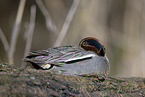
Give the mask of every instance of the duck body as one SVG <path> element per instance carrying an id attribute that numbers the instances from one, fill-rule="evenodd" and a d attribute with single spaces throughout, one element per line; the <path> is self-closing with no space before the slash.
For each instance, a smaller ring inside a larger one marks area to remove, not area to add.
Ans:
<path id="1" fill-rule="evenodd" d="M 106 54 L 98 54 L 92 50 L 88 50 L 88 47 L 86 51 L 86 49 L 82 48 L 82 46 L 79 47 L 67 46 L 59 46 L 61 47 L 48 48 L 50 49 L 40 51 L 32 52 L 30 52 L 30 55 L 25 58 L 25 61 L 30 62 L 33 66 L 35 69 L 50 70 L 54 70 L 58 72 L 63 74 L 76 75 L 95 75 L 93 74 L 97 75 L 101 75 L 105 76 L 108 74 L 109 70 L 109 62 L 107 56 L 106 58 Z M 103 46 L 99 48 L 102 49 Z M 103 53 L 105 52 L 101 52 L 101 50 L 100 49 L 100 52 Z M 97 53 L 99 51 L 98 49 Z M 82 43 L 80 44 L 82 45 Z M 86 46 L 86 43 L 85 44 Z M 101 56 L 102 55 L 104 56 Z"/>

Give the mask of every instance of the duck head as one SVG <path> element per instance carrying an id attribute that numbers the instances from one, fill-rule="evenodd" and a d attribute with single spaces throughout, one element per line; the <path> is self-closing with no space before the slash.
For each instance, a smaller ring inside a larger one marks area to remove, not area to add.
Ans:
<path id="1" fill-rule="evenodd" d="M 101 41 L 93 37 L 87 37 L 83 39 L 82 39 L 79 45 L 84 49 L 88 51 L 94 51 L 97 55 L 101 56 L 105 56 L 105 48 L 101 42 L 99 42 Z"/>

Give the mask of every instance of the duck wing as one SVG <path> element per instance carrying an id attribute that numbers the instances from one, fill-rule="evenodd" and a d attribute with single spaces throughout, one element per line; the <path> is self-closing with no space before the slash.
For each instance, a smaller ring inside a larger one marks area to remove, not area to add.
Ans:
<path id="1" fill-rule="evenodd" d="M 53 67 L 54 66 L 60 66 L 66 63 L 69 64 L 67 63 L 71 63 L 75 62 L 89 59 L 93 57 L 94 56 L 96 55 L 93 52 L 84 50 L 80 48 L 71 46 L 62 46 L 60 47 L 50 48 L 46 50 L 37 51 L 33 52 L 30 52 L 30 55 L 25 58 L 25 61 L 30 62 L 33 66 L 34 68 L 39 69 L 49 69 Z"/>

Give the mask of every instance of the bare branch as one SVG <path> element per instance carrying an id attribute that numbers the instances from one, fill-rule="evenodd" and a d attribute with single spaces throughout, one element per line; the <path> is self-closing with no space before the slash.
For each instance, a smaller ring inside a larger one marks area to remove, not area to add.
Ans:
<path id="1" fill-rule="evenodd" d="M 7 40 L 1 28 L 0 29 L 0 39 L 1 39 L 5 49 L 6 53 L 8 54 L 9 45 Z"/>
<path id="2" fill-rule="evenodd" d="M 78 6 L 80 0 L 73 0 L 72 6 L 71 7 L 69 11 L 63 26 L 60 32 L 56 41 L 54 45 L 54 48 L 56 46 L 60 46 L 60 45 L 62 42 L 67 32 L 71 22 L 75 13 Z"/>
<path id="3" fill-rule="evenodd" d="M 56 26 L 55 26 L 53 22 L 52 24 L 52 20 L 50 15 L 47 9 L 42 1 L 43 0 L 36 0 L 36 2 L 41 11 L 45 18 L 45 21 L 47 29 L 51 31 L 52 32 L 56 32 L 57 30 Z"/>
<path id="4" fill-rule="evenodd" d="M 13 60 L 13 56 L 15 51 L 17 38 L 19 33 L 20 26 L 22 18 L 25 5 L 26 0 L 20 0 L 20 1 L 18 9 L 17 15 L 14 26 L 12 31 L 12 35 L 10 43 L 10 47 L 8 57 L 9 64 L 13 64 L 14 63 Z"/>
<path id="5" fill-rule="evenodd" d="M 31 6 L 30 19 L 30 20 L 28 32 L 24 32 L 27 33 L 26 45 L 24 54 L 24 58 L 29 54 L 31 47 L 31 45 L 33 37 L 34 29 L 35 25 L 36 11 L 36 7 L 37 6 L 33 5 Z M 26 65 L 26 63 L 24 62 L 22 62 L 22 67 L 25 67 Z"/>

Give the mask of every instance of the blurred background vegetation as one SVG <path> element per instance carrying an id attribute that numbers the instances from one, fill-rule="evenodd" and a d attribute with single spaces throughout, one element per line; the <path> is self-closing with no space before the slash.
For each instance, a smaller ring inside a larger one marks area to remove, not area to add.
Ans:
<path id="1" fill-rule="evenodd" d="M 18 13 L 18 9 L 23 5 L 24 12 L 20 11 L 22 16 L 19 23 L 18 30 L 18 38 L 17 38 L 13 56 L 14 60 L 12 63 L 19 67 L 21 66 L 25 51 L 29 51 L 30 50 L 25 50 L 26 44 L 30 44 L 30 42 L 26 40 L 32 39 L 31 47 L 30 51 L 34 51 L 38 50 L 47 49 L 54 46 L 61 45 L 71 45 L 78 46 L 80 40 L 85 37 L 92 36 L 97 38 L 102 41 L 107 50 L 107 55 L 110 62 L 111 69 L 109 74 L 113 76 L 134 77 L 145 77 L 145 33 L 145 6 L 145 0 L 0 0 L 0 26 L 1 30 L 6 38 L 10 47 L 6 50 L 4 46 L 7 43 L 0 41 L 0 63 L 8 62 L 9 60 L 8 56 L 10 52 L 9 51 L 11 47 L 11 41 L 13 41 L 12 35 L 15 31 L 13 30 L 16 29 L 16 22 L 19 17 Z M 62 42 L 58 41 L 62 34 L 59 34 L 62 32 L 68 32 L 61 38 Z M 28 32 L 33 32 L 33 38 L 29 36 Z M 21 5 L 20 6 L 20 2 L 26 3 Z M 2 39 L 2 33 L 1 36 Z"/>

